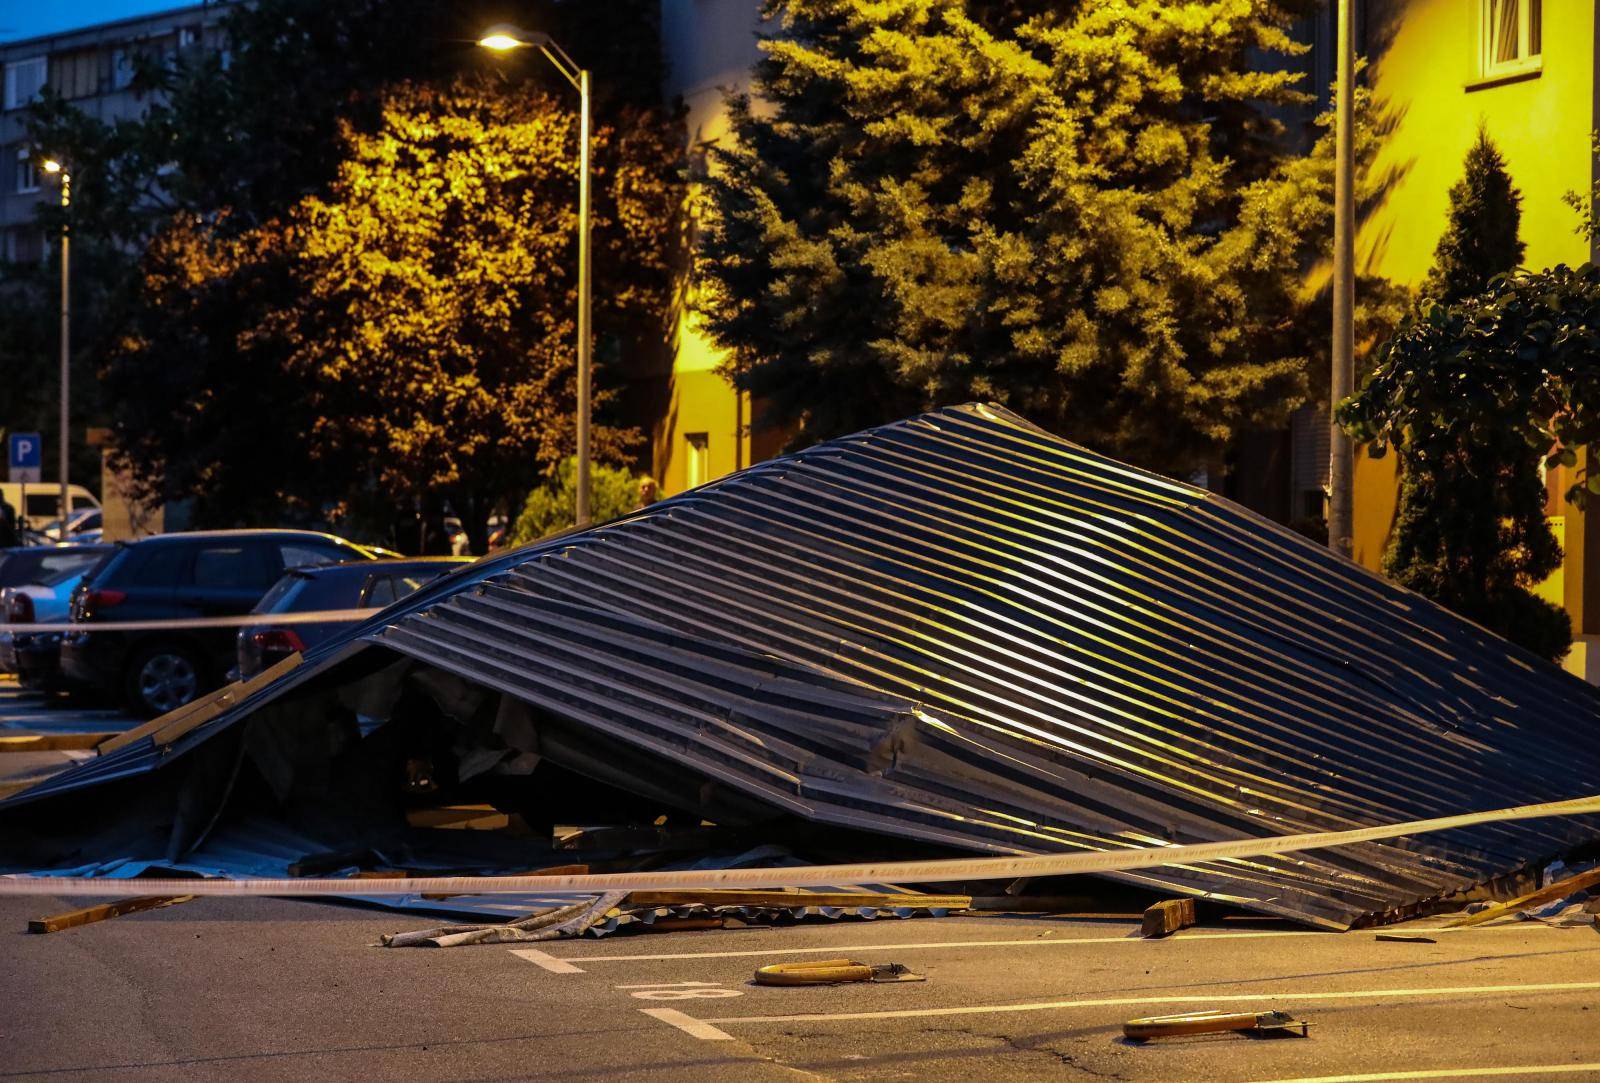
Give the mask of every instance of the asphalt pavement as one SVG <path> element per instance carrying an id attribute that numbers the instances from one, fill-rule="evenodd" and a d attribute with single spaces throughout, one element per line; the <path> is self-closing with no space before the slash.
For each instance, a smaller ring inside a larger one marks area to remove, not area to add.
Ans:
<path id="1" fill-rule="evenodd" d="M 21 689 L 10 675 L 0 674 L 0 738 L 38 735 L 67 737 L 86 734 L 119 732 L 138 724 L 139 720 L 117 710 L 87 705 L 61 694 L 35 692 Z M 51 749 L 40 751 L 8 751 L 0 755 L 0 797 L 31 785 L 92 755 L 90 751 L 75 749 Z"/>
<path id="2" fill-rule="evenodd" d="M 1161 942 L 1139 940 L 1132 919 L 973 916 L 650 934 L 516 946 L 402 949 L 375 947 L 381 934 L 432 925 L 430 918 L 289 899 L 207 899 L 47 935 L 24 934 L 26 919 L 83 905 L 83 900 L 2 899 L 0 910 L 7 1006 L 0 1016 L 0 1079 L 470 1080 L 628 1078 L 679 1080 L 1104 1078 L 1134 1080 L 1600 1078 L 1600 936 L 1591 928 L 1557 928 L 1526 921 L 1436 934 L 1436 944 L 1378 942 L 1372 932 L 1316 933 L 1258 920 L 1189 929 Z M 1201 1037 L 1128 1044 L 1119 1031 L 1127 1018 L 1208 1008 L 1289 1011 L 1313 1024 L 1310 1038 Z M 814 988 L 770 988 L 748 983 L 757 965 L 836 956 L 906 964 L 925 982 Z"/>
<path id="3" fill-rule="evenodd" d="M 627 1078 L 673 1080 L 915 1079 L 1356 1080 L 1600 1078 L 1600 930 L 1516 921 L 1429 933 L 1438 942 L 1379 942 L 1371 931 L 1330 935 L 1263 919 L 1218 922 L 1154 942 L 1138 939 L 1136 917 L 981 915 L 647 934 L 514 946 L 384 950 L 379 936 L 439 923 L 426 915 L 281 899 L 206 899 L 45 935 L 27 934 L 27 920 L 82 907 L 94 900 L 0 898 L 0 1080 L 471 1080 Z M 1231 1035 L 1128 1043 L 1119 1029 L 1127 1018 L 1207 1009 L 1288 1011 L 1312 1024 L 1309 1038 L 1260 1039 Z M 768 963 L 834 957 L 905 964 L 925 982 L 774 989 L 749 983 L 753 970 Z M 0 685 L 0 734 L 110 732 L 135 720 Z M 10 753 L 0 756 L 0 786 L 59 770 L 86 752 Z"/>

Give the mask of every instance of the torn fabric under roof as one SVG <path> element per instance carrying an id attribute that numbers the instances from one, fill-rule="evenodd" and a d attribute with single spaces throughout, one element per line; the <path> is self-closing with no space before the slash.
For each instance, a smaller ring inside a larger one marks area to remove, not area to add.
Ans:
<path id="1" fill-rule="evenodd" d="M 601 527 L 551 540 L 463 569 L 312 655 L 286 678 L 218 701 L 186 724 L 156 723 L 117 749 L 10 800 L 11 807 L 157 767 L 362 654 L 398 655 L 517 700 L 543 722 L 541 753 L 583 775 L 693 809 L 781 814 L 960 851 L 1011 853 L 1110 849 L 1349 828 L 1581 796 L 1600 778 L 1600 691 L 1298 536 L 1214 495 L 1090 453 L 993 406 L 965 406 L 913 418 L 769 461 Z M 1331 928 L 1469 886 L 1600 839 L 1597 817 L 1482 826 L 1387 844 L 1124 874 L 1122 880 L 1218 898 Z"/>

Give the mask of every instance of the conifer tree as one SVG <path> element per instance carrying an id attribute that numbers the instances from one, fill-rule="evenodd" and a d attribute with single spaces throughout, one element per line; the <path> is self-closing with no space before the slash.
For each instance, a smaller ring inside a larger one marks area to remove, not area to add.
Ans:
<path id="1" fill-rule="evenodd" d="M 1511 272 L 1521 264 L 1526 245 L 1519 237 L 1521 196 L 1500 153 L 1484 128 L 1480 128 L 1477 139 L 1466 155 L 1464 176 L 1449 190 L 1450 207 L 1446 229 L 1435 250 L 1435 263 L 1422 290 L 1425 297 L 1447 305 L 1484 292 L 1493 277 Z"/>
<path id="2" fill-rule="evenodd" d="M 1261 60 L 1298 53 L 1288 29 L 1310 5 L 1293 0 L 767 0 L 777 30 L 764 42 L 752 97 L 734 101 L 734 141 L 713 159 L 700 255 L 706 325 L 731 356 L 729 373 L 799 445 L 949 402 L 992 398 L 1069 437 L 1172 473 L 1199 465 L 1242 428 L 1279 423 L 1308 396 L 1307 369 L 1322 370 L 1327 298 L 1306 295 L 1301 283 L 1331 236 L 1331 136 L 1325 130 L 1311 154 L 1293 154 L 1276 119 L 1306 105 L 1297 76 Z M 1375 145 L 1368 125 L 1361 133 L 1360 161 L 1369 162 Z"/>

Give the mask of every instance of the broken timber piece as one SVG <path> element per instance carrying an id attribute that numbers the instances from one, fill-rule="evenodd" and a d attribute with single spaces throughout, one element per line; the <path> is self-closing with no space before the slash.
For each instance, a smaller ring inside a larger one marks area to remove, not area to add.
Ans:
<path id="1" fill-rule="evenodd" d="M 1260 1036 L 1293 1034 L 1297 1031 L 1302 1038 L 1308 1036 L 1309 1023 L 1296 1019 L 1284 1011 L 1246 1012 L 1226 1012 L 1215 1010 L 1164 1016 L 1138 1018 L 1127 1021 L 1123 1027 L 1125 1039 L 1140 1042 L 1153 1038 L 1237 1031 Z"/>
<path id="2" fill-rule="evenodd" d="M 844 958 L 825 960 L 772 964 L 756 969 L 753 984 L 783 986 L 827 985 L 854 982 L 911 982 L 925 980 L 924 976 L 913 973 L 901 963 L 867 964 Z"/>
<path id="3" fill-rule="evenodd" d="M 88 733 L 59 733 L 0 736 L 0 752 L 85 751 L 93 751 L 101 743 L 119 735 L 115 732 L 92 732 Z"/>
<path id="4" fill-rule="evenodd" d="M 1196 914 L 1194 900 L 1185 898 L 1160 902 L 1150 907 L 1144 912 L 1140 935 L 1146 938 L 1158 938 L 1167 936 L 1183 928 L 1196 924 Z"/>
<path id="5" fill-rule="evenodd" d="M 1558 881 L 1505 903 L 1489 907 L 1479 912 L 1459 917 L 1446 924 L 1445 928 L 1454 928 L 1474 926 L 1502 917 L 1512 915 L 1530 907 L 1563 898 L 1583 889 L 1600 883 L 1600 866 L 1580 874 Z"/>
<path id="6" fill-rule="evenodd" d="M 36 919 L 28 921 L 28 933 L 52 933 L 125 915 L 192 901 L 197 896 L 189 895 L 175 896 L 157 896 L 129 898 L 76 910 L 42 919 Z"/>

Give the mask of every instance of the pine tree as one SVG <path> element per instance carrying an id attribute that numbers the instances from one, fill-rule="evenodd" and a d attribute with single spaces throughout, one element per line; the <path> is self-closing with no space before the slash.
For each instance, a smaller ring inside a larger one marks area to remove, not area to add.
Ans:
<path id="1" fill-rule="evenodd" d="M 1449 305 L 1483 292 L 1493 277 L 1511 272 L 1521 265 L 1526 245 L 1519 237 L 1521 196 L 1500 153 L 1484 128 L 1480 128 L 1478 138 L 1466 155 L 1464 176 L 1449 190 L 1450 206 L 1446 228 L 1435 251 L 1435 264 L 1424 285 L 1424 297 Z"/>
<path id="2" fill-rule="evenodd" d="M 780 29 L 764 43 L 752 98 L 734 101 L 734 142 L 714 159 L 700 257 L 707 327 L 731 356 L 729 375 L 801 444 L 949 402 L 992 398 L 1076 439 L 1173 473 L 1200 464 L 1242 428 L 1279 423 L 1310 394 L 1306 372 L 1323 348 L 1326 298 L 1305 297 L 1301 282 L 1331 235 L 1331 137 L 1325 132 L 1312 155 L 1291 154 L 1272 108 L 1301 109 L 1306 99 L 1293 73 L 1261 69 L 1260 58 L 1296 54 L 1288 24 L 1306 5 L 1268 0 L 1079 0 L 768 0 Z"/>

